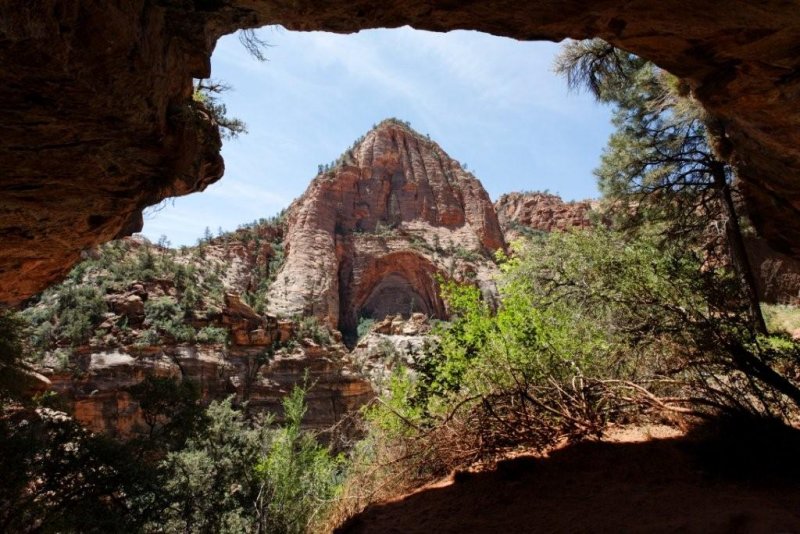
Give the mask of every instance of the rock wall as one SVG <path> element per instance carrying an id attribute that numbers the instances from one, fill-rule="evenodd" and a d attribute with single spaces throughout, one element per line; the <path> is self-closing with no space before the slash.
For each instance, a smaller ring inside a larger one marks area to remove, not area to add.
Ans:
<path id="1" fill-rule="evenodd" d="M 380 124 L 344 154 L 333 168 L 317 176 L 302 197 L 295 201 L 288 211 L 287 258 L 269 291 L 268 300 L 270 311 L 286 316 L 314 315 L 347 334 L 353 331 L 360 315 L 380 318 L 398 313 L 407 316 L 416 311 L 443 318 L 446 310 L 438 294 L 437 277 L 472 278 L 488 292 L 492 292 L 492 276 L 496 270 L 491 258 L 493 252 L 504 247 L 504 240 L 491 201 L 479 181 L 448 156 L 438 145 L 396 120 L 387 120 Z"/>
<path id="2" fill-rule="evenodd" d="M 759 296 L 762 302 L 780 304 L 800 305 L 800 260 L 773 250 L 765 240 L 750 238 L 745 241 L 751 263 L 755 266 Z"/>
<path id="3" fill-rule="evenodd" d="M 277 421 L 281 421 L 283 399 L 297 385 L 310 384 L 306 399 L 308 409 L 303 424 L 311 428 L 325 429 L 337 423 L 345 414 L 354 412 L 374 396 L 372 385 L 348 364 L 346 347 L 337 342 L 322 347 L 311 339 L 298 337 L 294 323 L 260 316 L 235 297 L 230 297 L 221 322 L 231 330 L 231 344 L 184 344 L 106 348 L 80 347 L 71 358 L 70 368 L 65 370 L 44 366 L 39 369 L 51 382 L 50 389 L 60 395 L 70 413 L 90 430 L 125 439 L 148 431 L 138 400 L 130 389 L 143 382 L 148 375 L 190 381 L 197 385 L 205 402 L 233 395 L 236 402 L 248 402 L 249 409 L 277 414 Z"/>
<path id="4" fill-rule="evenodd" d="M 270 278 L 270 266 L 285 234 L 280 224 L 260 223 L 244 227 L 189 249 L 170 250 L 133 237 L 100 247 L 72 273 L 67 281 L 50 289 L 21 313 L 31 322 L 31 348 L 42 352 L 34 365 L 42 379 L 31 385 L 31 393 L 56 392 L 75 418 L 90 429 L 125 439 L 148 430 L 134 389 L 151 375 L 196 383 L 205 402 L 234 395 L 236 402 L 248 402 L 249 409 L 282 414 L 282 400 L 294 386 L 308 382 L 306 425 L 319 429 L 330 427 L 373 397 L 371 384 L 357 373 L 347 359 L 347 349 L 326 331 L 253 310 L 239 295 L 250 295 Z M 78 340 L 73 331 L 87 319 L 86 336 Z"/>
<path id="5" fill-rule="evenodd" d="M 471 29 L 522 40 L 600 37 L 649 59 L 685 80 L 716 121 L 719 153 L 732 159 L 742 180 L 751 216 L 760 232 L 781 250 L 800 251 L 800 182 L 800 108 L 795 104 L 800 87 L 800 13 L 792 2 L 735 0 L 697 4 L 675 1 L 562 0 L 459 2 L 336 0 L 281 2 L 274 0 L 152 1 L 8 0 L 0 4 L 0 58 L 5 82 L 0 87 L 0 172 L 4 178 L 0 184 L 0 302 L 16 303 L 59 279 L 78 260 L 81 250 L 135 230 L 141 223 L 141 209 L 164 198 L 200 190 L 223 174 L 218 135 L 203 110 L 191 102 L 191 78 L 209 76 L 210 55 L 219 36 L 241 29 L 279 23 L 290 29 L 354 32 L 365 28 L 410 26 L 435 31 Z"/>
<path id="6" fill-rule="evenodd" d="M 505 235 L 506 240 L 510 242 L 524 235 L 527 230 L 542 232 L 549 232 L 555 230 L 565 230 L 578 227 L 583 228 L 591 226 L 590 213 L 593 209 L 593 202 L 588 200 L 566 202 L 556 195 L 540 192 L 513 192 L 501 196 L 494 204 L 500 224 Z"/>

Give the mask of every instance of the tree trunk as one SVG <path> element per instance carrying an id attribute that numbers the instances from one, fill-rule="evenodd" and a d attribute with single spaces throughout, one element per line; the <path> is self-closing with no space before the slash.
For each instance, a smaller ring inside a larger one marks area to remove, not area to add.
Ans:
<path id="1" fill-rule="evenodd" d="M 726 227 L 727 238 L 733 263 L 743 285 L 748 299 L 748 305 L 753 328 L 757 333 L 766 335 L 768 331 L 761 311 L 755 275 L 747 253 L 731 191 L 731 187 L 726 178 L 724 163 L 716 162 L 712 166 L 714 186 L 719 192 L 724 203 L 728 216 Z"/>

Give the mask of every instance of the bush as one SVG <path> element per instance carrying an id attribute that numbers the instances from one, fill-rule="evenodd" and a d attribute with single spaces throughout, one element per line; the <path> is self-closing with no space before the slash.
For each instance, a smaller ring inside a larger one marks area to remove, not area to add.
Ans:
<path id="1" fill-rule="evenodd" d="M 54 312 L 58 318 L 57 327 L 58 337 L 67 339 L 74 346 L 87 342 L 95 330 L 96 326 L 103 319 L 103 314 L 108 311 L 103 296 L 98 287 L 91 285 L 68 285 L 61 288 L 57 296 L 57 304 Z"/>
<path id="2" fill-rule="evenodd" d="M 710 268 L 697 253 L 643 236 L 634 237 L 599 229 L 556 234 L 524 243 L 513 259 L 504 259 L 499 287 L 502 302 L 494 312 L 474 286 L 441 283 L 452 321 L 435 327 L 439 346 L 408 371 L 398 368 L 392 378 L 389 393 L 369 411 L 370 430 L 389 454 L 421 482 L 477 461 L 490 461 L 519 446 L 543 450 L 562 440 L 600 434 L 610 421 L 627 422 L 665 411 L 704 416 L 727 412 L 789 417 L 798 407 L 797 382 L 792 378 L 800 367 L 800 345 L 786 338 L 755 336 L 737 302 L 737 279 L 727 270 Z"/>
<path id="3" fill-rule="evenodd" d="M 375 322 L 373 318 L 365 317 L 360 317 L 358 322 L 357 329 L 357 335 L 359 340 L 370 332 Z"/>
<path id="4" fill-rule="evenodd" d="M 297 322 L 297 337 L 300 339 L 309 338 L 319 345 L 329 345 L 332 341 L 328 328 L 320 323 L 316 317 L 312 316 L 300 318 Z"/>
<path id="5" fill-rule="evenodd" d="M 269 451 L 256 467 L 256 473 L 265 484 L 265 496 L 269 503 L 266 508 L 266 531 L 278 533 L 301 533 L 309 531 L 312 524 L 320 518 L 340 490 L 345 464 L 344 456 L 332 456 L 327 449 L 319 445 L 311 434 L 301 431 L 301 422 L 306 410 L 304 399 L 305 390 L 295 387 L 289 397 L 283 401 L 286 423 L 273 434 Z"/>
<path id="6" fill-rule="evenodd" d="M 270 419 L 256 426 L 246 420 L 243 413 L 234 409 L 230 400 L 212 402 L 206 411 L 207 425 L 187 441 L 186 447 L 167 456 L 162 465 L 165 472 L 164 499 L 169 503 L 158 523 L 150 526 L 166 532 L 246 532 L 301 533 L 306 531 L 337 493 L 343 465 L 342 457 L 333 456 L 300 426 L 305 409 L 303 389 L 295 388 L 283 403 L 287 423 L 276 429 L 270 429 Z"/>
<path id="7" fill-rule="evenodd" d="M 192 342 L 195 338 L 195 333 L 194 328 L 184 322 L 186 313 L 177 303 L 172 297 L 161 297 L 147 300 L 144 306 L 146 319 L 154 329 L 171 337 L 179 342 Z"/>
<path id="8" fill-rule="evenodd" d="M 205 326 L 197 333 L 196 340 L 199 343 L 226 343 L 228 339 L 228 330 L 224 328 L 209 326 Z"/>

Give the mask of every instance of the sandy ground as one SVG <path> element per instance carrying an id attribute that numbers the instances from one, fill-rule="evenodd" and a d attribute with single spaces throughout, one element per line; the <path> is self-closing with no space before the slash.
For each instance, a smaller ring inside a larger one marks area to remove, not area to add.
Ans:
<path id="1" fill-rule="evenodd" d="M 800 488 L 797 465 L 784 466 L 782 457 L 800 457 L 799 440 L 780 437 L 782 451 L 762 460 L 752 461 L 760 445 L 750 443 L 763 437 L 749 431 L 740 439 L 728 438 L 711 443 L 684 436 L 669 427 L 639 427 L 615 430 L 602 440 L 561 447 L 545 456 L 521 456 L 500 462 L 493 470 L 459 473 L 395 500 L 374 505 L 339 529 L 339 533 L 552 533 L 562 532 L 621 533 L 631 532 L 730 533 L 800 533 Z"/>

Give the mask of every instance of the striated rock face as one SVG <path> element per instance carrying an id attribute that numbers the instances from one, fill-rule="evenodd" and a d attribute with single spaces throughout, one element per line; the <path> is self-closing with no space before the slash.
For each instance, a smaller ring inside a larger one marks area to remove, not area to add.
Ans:
<path id="1" fill-rule="evenodd" d="M 554 230 L 565 230 L 578 227 L 583 228 L 591 226 L 590 213 L 593 209 L 593 203 L 589 200 L 566 202 L 556 195 L 540 192 L 513 192 L 501 196 L 494 204 L 499 221 L 507 241 L 511 241 L 530 231 L 550 232 Z"/>
<path id="2" fill-rule="evenodd" d="M 649 59 L 685 80 L 720 125 L 720 152 L 731 157 L 745 186 L 749 213 L 762 234 L 780 249 L 800 252 L 800 108 L 795 104 L 800 90 L 800 53 L 800 13 L 791 2 L 733 0 L 692 5 L 676 0 L 653 1 L 565 0 L 451 2 L 339 0 L 280 2 L 272 0 L 176 1 L 7 0 L 0 5 L 0 63 L 3 67 L 0 118 L 0 242 L 0 302 L 17 303 L 61 277 L 78 259 L 81 250 L 135 230 L 141 223 L 141 208 L 169 196 L 200 190 L 222 174 L 218 137 L 201 110 L 191 103 L 191 77 L 207 77 L 216 38 L 239 29 L 279 23 L 290 29 L 353 32 L 366 28 L 410 26 L 435 31 L 471 29 L 522 40 L 599 37 Z"/>
<path id="3" fill-rule="evenodd" d="M 268 301 L 271 312 L 286 315 L 314 315 L 346 334 L 353 332 L 358 318 L 362 316 L 383 319 L 386 315 L 420 313 L 444 318 L 445 312 L 436 283 L 437 276 L 474 279 L 490 294 L 495 267 L 490 258 L 493 252 L 504 247 L 504 241 L 491 201 L 479 181 L 454 161 L 437 145 L 395 119 L 381 123 L 341 157 L 334 168 L 317 176 L 302 197 L 294 202 L 288 212 L 286 261 L 269 291 Z"/>
<path id="4" fill-rule="evenodd" d="M 138 402 L 130 390 L 149 376 L 189 380 L 198 386 L 203 400 L 222 399 L 232 394 L 237 402 L 248 402 L 249 409 L 266 411 L 280 415 L 282 399 L 297 385 L 306 382 L 312 386 L 306 397 L 308 408 L 303 424 L 318 429 L 327 428 L 339 421 L 344 414 L 353 412 L 374 396 L 372 385 L 347 363 L 345 346 L 335 343 L 321 346 L 308 339 L 293 340 L 295 329 L 280 325 L 274 317 L 261 317 L 235 296 L 228 294 L 220 322 L 230 330 L 230 345 L 218 343 L 192 344 L 162 344 L 154 346 L 127 345 L 113 348 L 84 346 L 77 349 L 71 357 L 69 369 L 44 367 L 40 370 L 50 382 L 49 389 L 58 393 L 76 419 L 91 430 L 122 438 L 128 438 L 148 430 Z"/>
<path id="5" fill-rule="evenodd" d="M 319 347 L 311 343 L 302 343 L 291 349 L 280 350 L 270 358 L 262 345 L 181 345 L 140 348 L 130 347 L 79 354 L 72 358 L 81 362 L 69 371 L 43 370 L 50 382 L 50 389 L 58 393 L 76 419 L 90 430 L 121 438 L 128 438 L 148 430 L 137 400 L 129 391 L 148 376 L 170 377 L 179 380 L 189 380 L 198 385 L 204 400 L 220 399 L 233 395 L 237 403 L 247 401 L 249 409 L 281 415 L 283 398 L 307 378 L 311 387 L 306 397 L 308 410 L 303 423 L 312 428 L 325 429 L 339 421 L 344 414 L 353 412 L 374 396 L 372 385 L 345 362 L 346 349 L 342 346 Z"/>

